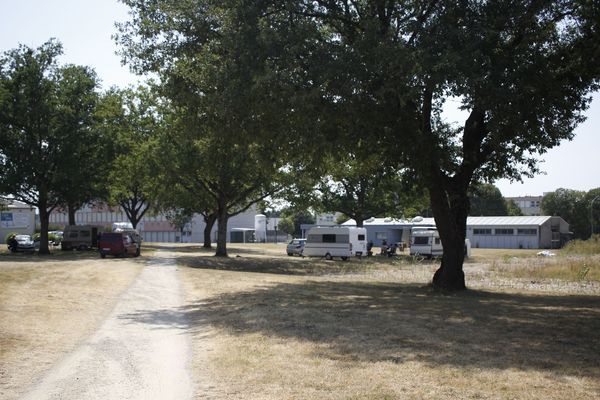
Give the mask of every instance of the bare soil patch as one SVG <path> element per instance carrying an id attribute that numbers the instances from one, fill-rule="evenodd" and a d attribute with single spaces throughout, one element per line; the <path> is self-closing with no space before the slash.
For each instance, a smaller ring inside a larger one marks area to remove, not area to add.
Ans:
<path id="1" fill-rule="evenodd" d="M 100 260 L 95 252 L 75 252 L 44 256 L 30 254 L 0 255 L 0 399 L 18 398 L 26 388 L 40 378 L 52 365 L 77 346 L 80 341 L 91 334 L 113 308 L 120 295 L 136 278 L 144 263 L 144 258 L 132 259 L 112 259 Z"/>
<path id="2" fill-rule="evenodd" d="M 474 260 L 465 266 L 471 291 L 454 295 L 442 295 L 431 291 L 426 285 L 437 266 L 435 262 L 406 263 L 400 259 L 363 259 L 345 263 L 276 256 L 283 246 L 250 247 L 232 247 L 230 259 L 218 259 L 207 254 L 181 253 L 180 261 L 189 267 L 180 269 L 188 305 L 177 311 L 188 320 L 195 347 L 194 368 L 199 389 L 198 398 L 231 399 L 428 399 L 507 399 L 594 399 L 600 397 L 600 344 L 596 338 L 600 328 L 600 291 L 575 282 L 565 290 L 554 291 L 551 284 L 505 286 L 487 260 Z M 589 295 L 578 294 L 581 288 Z"/>

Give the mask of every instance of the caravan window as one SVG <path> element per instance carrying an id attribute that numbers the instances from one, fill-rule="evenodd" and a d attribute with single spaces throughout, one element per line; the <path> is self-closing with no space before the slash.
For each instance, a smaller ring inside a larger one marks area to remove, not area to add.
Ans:
<path id="1" fill-rule="evenodd" d="M 324 243 L 336 243 L 336 235 L 334 234 L 323 234 L 322 241 Z"/>
<path id="2" fill-rule="evenodd" d="M 435 238 L 435 244 L 438 245 L 441 243 L 440 240 L 440 238 Z"/>
<path id="3" fill-rule="evenodd" d="M 429 237 L 425 236 L 418 236 L 414 237 L 413 243 L 416 245 L 425 245 L 429 244 Z"/>
<path id="4" fill-rule="evenodd" d="M 359 234 L 358 236 L 358 240 L 365 240 L 365 235 L 363 234 Z"/>

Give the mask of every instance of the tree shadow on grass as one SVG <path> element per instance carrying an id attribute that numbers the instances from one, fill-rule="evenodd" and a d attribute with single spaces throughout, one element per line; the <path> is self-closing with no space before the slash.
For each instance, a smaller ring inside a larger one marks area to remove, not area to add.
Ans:
<path id="1" fill-rule="evenodd" d="M 153 312 L 141 312 L 122 316 L 134 323 L 146 323 L 159 328 L 173 319 L 186 322 L 177 326 L 191 332 L 199 331 L 206 326 L 213 326 L 232 335 L 260 334 L 272 337 L 312 342 L 318 345 L 316 355 L 342 361 L 391 362 L 399 364 L 413 360 L 439 365 L 467 368 L 535 370 L 558 376 L 566 374 L 600 379 L 600 296 L 562 296 L 514 294 L 472 291 L 446 297 L 418 285 L 309 281 L 296 284 L 282 283 L 257 288 L 251 291 L 224 294 L 176 309 Z"/>
<path id="2" fill-rule="evenodd" d="M 372 263 L 367 263 L 358 259 L 346 261 L 336 260 L 329 261 L 322 259 L 283 256 L 281 257 L 243 257 L 245 256 L 224 258 L 218 257 L 195 257 L 183 256 L 177 258 L 177 263 L 191 268 L 219 270 L 238 272 L 246 272 L 288 275 L 316 276 L 338 274 L 346 274 L 356 272 L 364 272 L 366 269 L 375 267 Z"/>

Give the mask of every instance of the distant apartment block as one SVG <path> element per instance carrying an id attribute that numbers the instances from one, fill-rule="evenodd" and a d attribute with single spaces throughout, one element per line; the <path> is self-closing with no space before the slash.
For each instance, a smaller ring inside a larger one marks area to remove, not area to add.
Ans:
<path id="1" fill-rule="evenodd" d="M 514 201 L 516 205 L 520 208 L 523 215 L 528 216 L 541 216 L 541 204 L 543 196 L 521 196 L 519 197 L 506 197 L 506 200 L 510 200 Z"/>
<path id="2" fill-rule="evenodd" d="M 337 213 L 329 213 L 317 214 L 315 220 L 315 225 L 319 226 L 323 226 L 336 225 L 337 223 L 337 218 L 342 214 L 335 212 Z"/>

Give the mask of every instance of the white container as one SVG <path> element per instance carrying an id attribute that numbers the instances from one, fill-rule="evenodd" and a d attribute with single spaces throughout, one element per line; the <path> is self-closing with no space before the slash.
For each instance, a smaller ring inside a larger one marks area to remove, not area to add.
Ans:
<path id="1" fill-rule="evenodd" d="M 260 243 L 262 242 L 266 242 L 267 217 L 265 215 L 261 214 L 257 214 L 256 216 L 255 214 L 255 221 L 254 225 L 255 231 L 255 237 L 256 241 Z"/>

